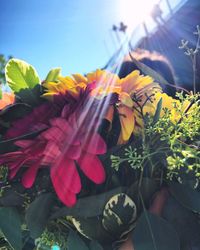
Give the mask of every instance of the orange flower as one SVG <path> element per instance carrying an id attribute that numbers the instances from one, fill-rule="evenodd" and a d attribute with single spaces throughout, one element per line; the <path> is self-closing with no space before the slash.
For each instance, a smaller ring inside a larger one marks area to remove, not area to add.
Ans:
<path id="1" fill-rule="evenodd" d="M 7 106 L 13 104 L 15 101 L 15 95 L 12 93 L 3 93 L 2 95 L 2 99 L 0 99 L 0 110 L 1 110 Z"/>

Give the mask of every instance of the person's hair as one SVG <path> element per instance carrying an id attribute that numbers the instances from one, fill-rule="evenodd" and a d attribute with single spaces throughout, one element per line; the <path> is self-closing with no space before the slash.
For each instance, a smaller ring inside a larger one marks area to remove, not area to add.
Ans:
<path id="1" fill-rule="evenodd" d="M 139 49 L 135 50 L 137 51 L 131 52 L 131 56 L 137 60 L 143 63 L 151 68 L 163 76 L 168 83 L 175 86 L 176 85 L 175 80 L 175 76 L 174 71 L 169 61 L 166 57 L 162 55 L 157 52 L 152 52 L 145 50 Z M 126 76 L 132 72 L 134 70 L 140 70 L 131 59 L 130 55 L 126 55 L 124 59 L 121 66 L 118 74 L 120 78 L 122 78 Z M 175 96 L 176 89 L 175 87 L 161 84 L 161 86 L 164 92 L 171 96 Z"/>

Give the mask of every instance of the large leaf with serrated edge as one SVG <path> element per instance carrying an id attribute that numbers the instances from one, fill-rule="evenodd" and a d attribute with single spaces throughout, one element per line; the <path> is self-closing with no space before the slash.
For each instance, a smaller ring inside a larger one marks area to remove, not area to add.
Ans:
<path id="1" fill-rule="evenodd" d="M 9 60 L 6 66 L 5 70 L 6 80 L 9 86 L 13 91 L 17 95 L 20 97 L 23 102 L 31 104 L 37 104 L 39 96 L 40 96 L 40 91 L 39 87 L 40 81 L 39 77 L 36 71 L 33 66 L 25 62 L 25 61 L 13 58 Z"/>

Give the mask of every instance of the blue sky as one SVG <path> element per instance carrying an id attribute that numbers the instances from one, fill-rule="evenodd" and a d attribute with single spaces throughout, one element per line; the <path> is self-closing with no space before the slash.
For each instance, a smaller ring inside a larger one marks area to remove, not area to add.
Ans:
<path id="1" fill-rule="evenodd" d="M 131 0 L 32 0 L 0 0 L 0 32 L 1 36 L 0 45 L 0 53 L 22 59 L 33 65 L 37 70 L 43 79 L 52 67 L 62 67 L 62 71 L 63 75 L 68 75 L 72 73 L 86 73 L 100 67 L 103 67 L 117 47 L 117 40 L 114 33 L 111 30 L 113 24 L 118 24 L 122 21 L 129 25 L 129 31 L 137 25 L 137 21 L 141 15 L 139 5 L 141 1 Z M 147 5 L 152 0 L 146 0 Z M 144 11 L 144 3 L 142 7 Z M 122 40 L 124 35 L 121 35 Z"/>

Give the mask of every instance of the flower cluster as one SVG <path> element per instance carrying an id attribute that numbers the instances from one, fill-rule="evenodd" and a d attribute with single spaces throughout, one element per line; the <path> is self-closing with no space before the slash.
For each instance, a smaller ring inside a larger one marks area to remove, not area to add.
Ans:
<path id="1" fill-rule="evenodd" d="M 0 164 L 5 165 L 9 168 L 9 178 L 12 179 L 16 176 L 20 169 L 24 170 L 21 176 L 21 182 L 25 188 L 29 188 L 33 186 L 39 169 L 44 168 L 49 168 L 53 187 L 59 198 L 66 206 L 73 206 L 76 202 L 76 196 L 81 190 L 81 179 L 79 173 L 79 168 L 93 183 L 100 184 L 105 181 L 105 171 L 102 163 L 97 155 L 105 154 L 107 150 L 106 140 L 98 132 L 103 120 L 107 120 L 110 124 L 107 133 L 111 128 L 115 110 L 119 117 L 120 124 L 121 128 L 117 143 L 120 144 L 126 143 L 130 138 L 132 134 L 136 133 L 143 125 L 142 116 L 146 113 L 154 113 L 156 108 L 155 94 L 162 92 L 159 86 L 150 76 L 142 76 L 139 71 L 134 71 L 126 77 L 121 79 L 116 75 L 104 70 L 98 70 L 85 76 L 79 74 L 75 74 L 71 77 L 63 77 L 59 75 L 54 79 L 47 78 L 42 84 L 42 94 L 38 103 L 28 114 L 11 122 L 9 127 L 3 136 L 4 140 L 12 140 L 17 149 L 12 152 L 8 152 L 1 155 Z M 22 138 L 27 134 L 38 132 L 34 138 Z M 13 58 L 6 68 L 15 61 Z M 8 101 L 3 98 L 2 103 Z M 5 111 L 10 106 L 5 106 Z M 10 104 L 14 102 L 12 98 Z"/>
<path id="2" fill-rule="evenodd" d="M 174 232 L 166 222 L 150 212 L 159 208 L 152 208 L 148 211 L 153 195 L 161 188 L 161 201 L 157 203 L 164 203 L 163 192 L 168 196 L 170 191 L 179 203 L 179 208 L 184 205 L 192 211 L 192 216 L 199 211 L 199 193 L 197 189 L 200 177 L 200 166 L 199 141 L 200 123 L 198 116 L 200 111 L 199 94 L 189 94 L 177 93 L 176 98 L 171 97 L 164 93 L 159 85 L 154 79 L 158 79 L 156 75 L 148 76 L 141 75 L 139 70 L 135 70 L 125 77 L 120 79 L 116 74 L 103 70 L 97 70 L 86 75 L 75 74 L 71 76 L 62 77 L 58 68 L 51 70 L 44 81 L 40 80 L 35 69 L 27 63 L 17 59 L 11 59 L 6 66 L 6 79 L 13 93 L 3 93 L 0 105 L 0 227 L 10 245 L 15 249 L 22 249 L 22 243 L 27 244 L 26 234 L 28 239 L 33 238 L 38 249 L 45 247 L 49 249 L 55 246 L 65 249 L 101 249 L 100 243 L 108 249 L 119 249 L 119 245 L 127 239 L 127 235 L 133 230 L 134 244 L 138 244 L 135 238 L 149 228 L 149 223 L 153 224 L 151 235 L 158 235 L 154 231 L 158 226 L 165 229 L 160 238 L 169 241 L 170 249 L 179 249 L 176 244 L 179 240 Z M 73 230 L 93 241 L 83 241 Z M 15 241 L 12 237 L 16 231 Z M 19 219 L 23 217 L 23 225 Z M 163 246 L 167 241 L 161 241 Z"/>

